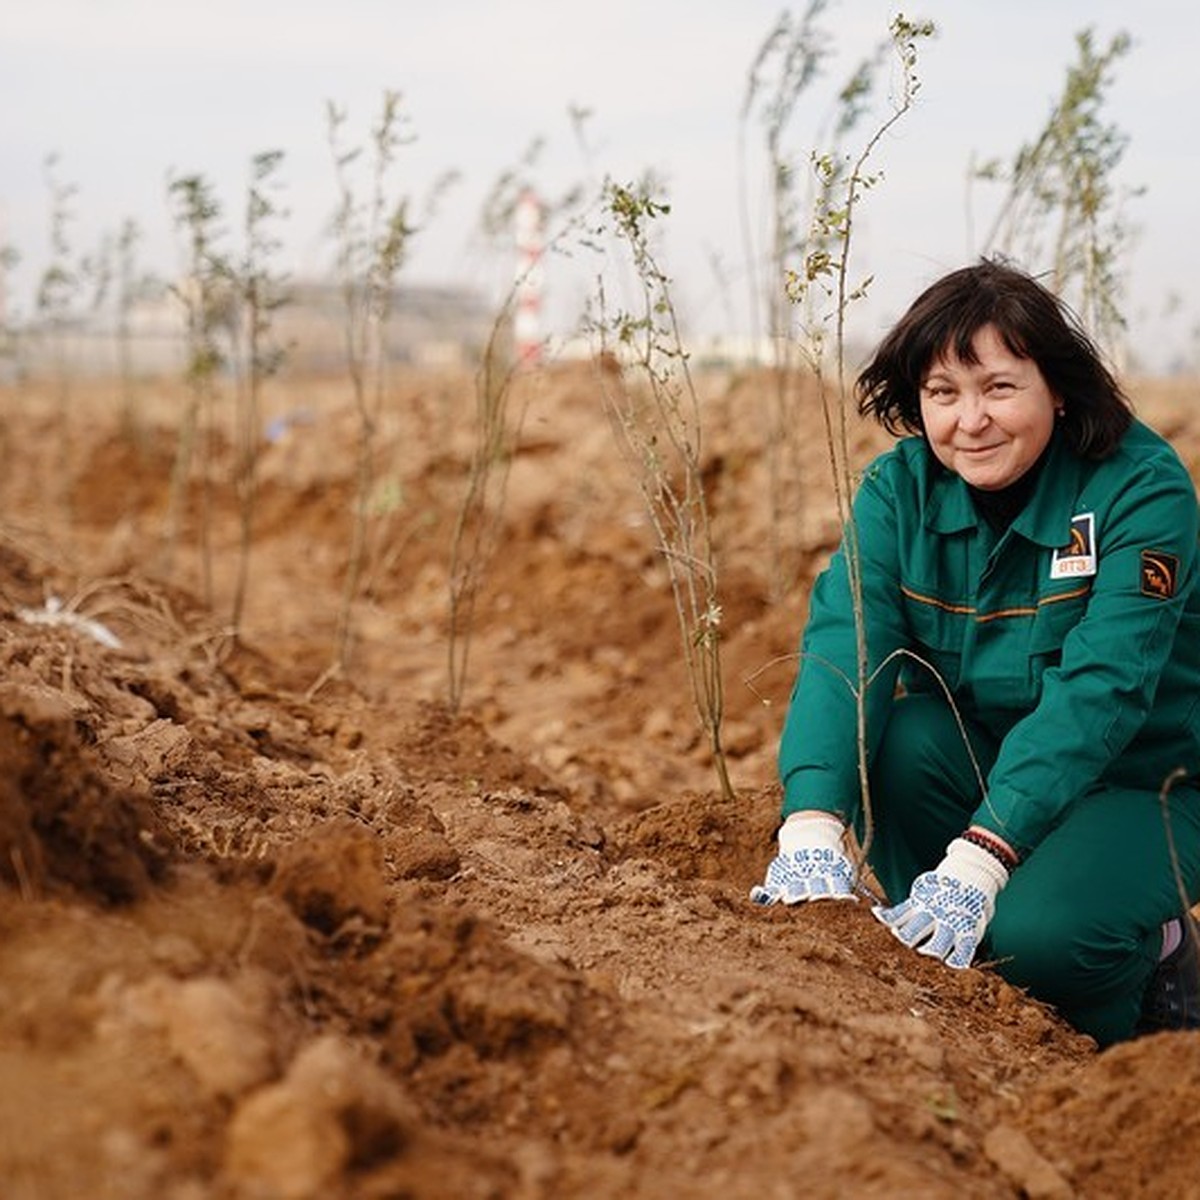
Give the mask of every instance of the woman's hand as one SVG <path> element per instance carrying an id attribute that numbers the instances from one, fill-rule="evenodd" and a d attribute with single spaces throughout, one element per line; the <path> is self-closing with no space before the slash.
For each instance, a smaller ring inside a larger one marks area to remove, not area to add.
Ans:
<path id="1" fill-rule="evenodd" d="M 780 829 L 778 836 L 779 852 L 768 866 L 764 883 L 751 889 L 750 898 L 755 904 L 768 905 L 781 902 L 790 905 L 808 900 L 831 899 L 855 899 L 856 873 L 853 864 L 845 852 L 843 836 L 845 831 L 842 821 L 832 814 L 814 809 L 790 815 Z"/>
<path id="2" fill-rule="evenodd" d="M 957 838 L 951 842 L 941 863 L 934 870 L 917 876 L 908 899 L 893 907 L 874 906 L 872 912 L 901 942 L 923 954 L 943 960 L 949 966 L 960 970 L 970 966 L 987 925 L 993 915 L 997 894 L 1008 883 L 1009 871 L 996 854 L 963 838 Z"/>

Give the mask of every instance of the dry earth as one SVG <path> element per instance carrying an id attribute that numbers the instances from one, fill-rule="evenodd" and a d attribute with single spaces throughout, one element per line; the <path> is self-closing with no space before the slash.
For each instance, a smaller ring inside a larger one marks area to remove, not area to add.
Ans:
<path id="1" fill-rule="evenodd" d="M 269 401 L 287 430 L 262 446 L 244 637 L 236 650 L 226 636 L 239 530 L 226 442 L 208 446 L 213 488 L 194 483 L 178 539 L 163 538 L 180 398 L 175 387 L 140 384 L 136 421 L 121 420 L 113 387 L 75 385 L 65 426 L 52 389 L 9 386 L 0 396 L 0 1187 L 4 1200 L 332 1200 L 609 1197 L 1200 1197 L 1200 1033 L 1162 1035 L 1103 1051 L 985 969 L 956 973 L 901 949 L 860 904 L 759 911 L 745 897 L 768 859 L 777 800 L 772 759 L 809 585 L 835 533 L 820 422 L 809 399 L 802 480 L 775 551 L 759 434 L 770 382 L 756 376 L 704 375 L 707 476 L 720 551 L 733 801 L 723 800 L 693 714 L 669 589 L 588 369 L 537 373 L 521 385 L 522 443 L 511 469 L 503 535 L 479 600 L 463 713 L 446 709 L 447 547 L 471 449 L 472 379 L 447 374 L 398 377 L 380 433 L 373 549 L 350 670 L 329 678 L 353 508 L 356 417 L 340 381 L 275 383 Z M 1200 465 L 1194 388 L 1133 387 L 1141 413 Z M 775 562 L 796 578 L 782 599 L 771 600 Z M 858 429 L 859 458 L 883 442 Z M 211 584 L 198 548 L 209 530 Z"/>

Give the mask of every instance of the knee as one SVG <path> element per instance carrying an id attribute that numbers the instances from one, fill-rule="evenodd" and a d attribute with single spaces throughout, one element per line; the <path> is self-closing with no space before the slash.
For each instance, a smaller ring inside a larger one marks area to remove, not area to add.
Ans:
<path id="1" fill-rule="evenodd" d="M 1107 992 L 1117 981 L 1114 976 L 1124 974 L 1135 948 L 1116 935 L 1107 938 L 1087 914 L 1067 906 L 1031 911 L 1027 909 L 1006 910 L 1001 901 L 987 934 L 990 954 L 1002 976 L 1042 1000 L 1057 1004 L 1077 1000 L 1081 994 Z"/>
<path id="2" fill-rule="evenodd" d="M 1058 990 L 1053 986 L 1063 975 L 1065 965 L 1074 959 L 1079 930 L 1071 914 L 1039 913 L 1033 918 L 1027 913 L 1006 911 L 1002 901 L 989 927 L 987 936 L 990 955 L 1005 978 L 1029 989 L 1034 994 L 1048 999 L 1047 992 Z"/>

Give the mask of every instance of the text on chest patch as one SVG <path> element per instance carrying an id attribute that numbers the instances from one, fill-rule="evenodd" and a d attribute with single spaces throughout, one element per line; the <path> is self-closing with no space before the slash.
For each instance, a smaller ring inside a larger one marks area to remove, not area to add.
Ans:
<path id="1" fill-rule="evenodd" d="M 1089 512 L 1075 515 L 1071 518 L 1070 535 L 1067 544 L 1054 550 L 1051 561 L 1050 578 L 1057 579 L 1096 575 L 1097 566 L 1094 513 Z"/>

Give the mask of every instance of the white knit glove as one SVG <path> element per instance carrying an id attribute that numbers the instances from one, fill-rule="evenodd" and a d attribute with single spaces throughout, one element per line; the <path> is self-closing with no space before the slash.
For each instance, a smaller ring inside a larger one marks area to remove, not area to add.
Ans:
<path id="1" fill-rule="evenodd" d="M 845 828 L 841 820 L 828 812 L 806 810 L 789 816 L 778 832 L 778 853 L 768 866 L 764 883 L 751 889 L 750 898 L 755 904 L 768 905 L 780 902 L 790 905 L 808 900 L 829 899 L 855 899 L 854 890 L 856 880 L 854 866 L 846 854 L 843 837 Z"/>
<path id="2" fill-rule="evenodd" d="M 909 898 L 894 907 L 874 906 L 872 911 L 906 946 L 917 948 L 919 953 L 940 959 L 953 968 L 969 968 L 985 929 L 994 914 L 996 897 L 1009 880 L 1009 872 L 997 857 L 980 847 L 957 837 L 949 844 L 944 858 L 936 868 L 917 877 L 913 884 Z"/>

